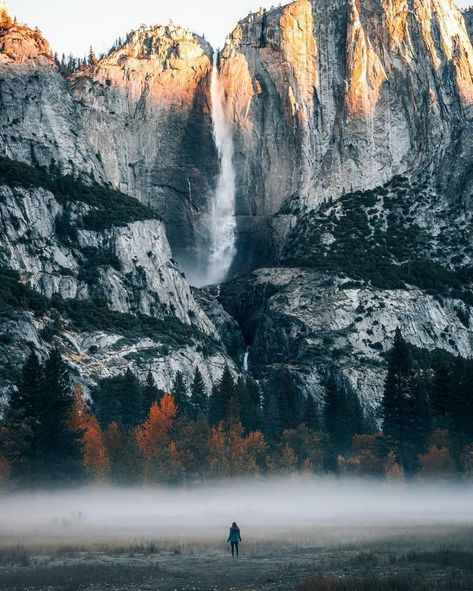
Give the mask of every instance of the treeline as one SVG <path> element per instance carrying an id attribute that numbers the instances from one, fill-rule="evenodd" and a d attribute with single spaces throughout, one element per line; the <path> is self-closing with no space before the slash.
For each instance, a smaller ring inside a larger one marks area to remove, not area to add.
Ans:
<path id="1" fill-rule="evenodd" d="M 327 379 L 322 407 L 318 408 L 314 396 L 302 397 L 289 372 L 283 372 L 265 394 L 251 377 L 235 380 L 226 366 L 218 383 L 208 393 L 201 372 L 196 368 L 191 384 L 178 372 L 168 393 L 158 389 L 150 372 L 143 384 L 132 372 L 101 380 L 87 398 L 79 385 L 73 386 L 67 365 L 57 350 L 42 364 L 34 353 L 27 360 L 16 388 L 6 406 L 0 428 L 0 483 L 11 486 L 65 486 L 88 481 L 130 484 L 157 482 L 175 483 L 201 481 L 211 478 L 266 474 L 315 473 L 349 474 L 400 480 L 415 476 L 450 478 L 473 477 L 473 362 L 438 354 L 421 354 L 407 344 L 398 330 L 389 358 L 380 419 L 384 431 L 377 432 L 367 424 L 357 396 L 332 374 Z"/>
<path id="2" fill-rule="evenodd" d="M 96 54 L 91 45 L 87 55 L 82 57 L 75 56 L 71 53 L 67 56 L 63 52 L 60 56 L 56 51 L 54 55 L 54 60 L 61 74 L 67 78 L 79 70 L 95 66 L 106 57 L 119 49 L 131 39 L 133 32 L 129 32 L 124 39 L 120 37 L 115 41 L 109 51 L 104 53 Z"/>

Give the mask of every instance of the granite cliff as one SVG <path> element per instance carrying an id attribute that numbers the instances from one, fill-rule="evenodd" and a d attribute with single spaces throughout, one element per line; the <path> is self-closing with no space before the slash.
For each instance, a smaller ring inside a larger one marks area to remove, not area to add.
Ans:
<path id="1" fill-rule="evenodd" d="M 285 6 L 249 15 L 234 28 L 216 61 L 225 117 L 232 130 L 236 188 L 236 253 L 230 279 L 217 288 L 190 289 L 209 247 L 209 220 L 219 172 L 219 157 L 212 131 L 212 49 L 204 39 L 176 25 L 142 27 L 102 59 L 80 68 L 67 81 L 60 73 L 40 32 L 14 22 L 3 8 L 0 12 L 0 150 L 7 173 L 1 178 L 1 265 L 9 286 L 26 303 L 5 311 L 1 343 L 5 372 L 3 386 L 7 389 L 14 366 L 31 345 L 42 351 L 59 342 L 87 383 L 132 365 L 142 377 L 149 367 L 163 388 L 178 368 L 189 376 L 197 363 L 210 386 L 227 362 L 237 371 L 247 345 L 251 371 L 268 390 L 282 371 L 289 371 L 300 390 L 320 394 L 331 371 L 359 395 L 371 415 L 380 397 L 386 366 L 385 356 L 398 325 L 412 345 L 429 350 L 441 348 L 453 355 L 472 356 L 472 181 L 473 51 L 470 39 L 471 19 L 467 11 L 465 18 L 452 0 L 297 0 Z M 17 170 L 28 164 L 27 184 Z"/>

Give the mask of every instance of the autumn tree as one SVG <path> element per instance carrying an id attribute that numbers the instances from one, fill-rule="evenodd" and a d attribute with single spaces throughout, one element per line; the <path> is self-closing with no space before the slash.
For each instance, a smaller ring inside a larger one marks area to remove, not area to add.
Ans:
<path id="1" fill-rule="evenodd" d="M 380 433 L 374 434 L 359 434 L 354 436 L 352 442 L 352 452 L 349 464 L 352 471 L 359 476 L 381 476 L 385 474 L 386 464 L 386 457 L 388 453 L 388 446 L 384 434 Z"/>
<path id="2" fill-rule="evenodd" d="M 208 460 L 210 473 L 215 476 L 221 477 L 229 475 L 230 465 L 227 450 L 227 434 L 224 427 L 224 422 L 222 421 L 217 425 L 212 427 L 210 432 L 209 443 L 209 456 Z"/>
<path id="3" fill-rule="evenodd" d="M 165 394 L 162 398 L 159 403 L 153 403 L 151 407 L 147 418 L 141 427 L 136 430 L 136 439 L 139 449 L 145 460 L 145 476 L 148 478 L 159 476 L 159 464 L 165 456 L 166 450 L 170 443 L 170 432 L 177 414 L 178 410 L 173 397 L 171 394 Z"/>
<path id="4" fill-rule="evenodd" d="M 256 431 L 249 433 L 244 442 L 243 457 L 244 471 L 251 475 L 256 476 L 261 474 L 265 471 L 267 464 L 266 460 L 267 458 L 268 445 L 261 431 Z"/>
<path id="5" fill-rule="evenodd" d="M 420 471 L 420 475 L 427 478 L 444 479 L 452 479 L 456 472 L 456 464 L 449 449 L 444 447 L 440 448 L 435 445 L 430 445 L 426 453 L 419 455 Z"/>
<path id="6" fill-rule="evenodd" d="M 139 483 L 142 479 L 143 469 L 141 460 L 142 456 L 138 449 L 136 441 L 135 434 L 124 428 L 118 422 L 114 421 L 108 425 L 104 435 L 104 440 L 105 446 L 109 460 L 109 470 L 111 479 L 113 483 L 121 485 L 129 485 Z"/>
<path id="7" fill-rule="evenodd" d="M 86 402 L 84 393 L 82 387 L 77 384 L 74 389 L 74 402 L 69 421 L 69 424 L 71 428 L 82 433 L 81 441 L 82 447 L 82 462 L 85 472 L 89 479 L 95 482 L 102 482 L 108 479 L 110 471 L 110 463 L 108 451 L 106 447 L 103 432 L 97 419 L 91 414 Z"/>

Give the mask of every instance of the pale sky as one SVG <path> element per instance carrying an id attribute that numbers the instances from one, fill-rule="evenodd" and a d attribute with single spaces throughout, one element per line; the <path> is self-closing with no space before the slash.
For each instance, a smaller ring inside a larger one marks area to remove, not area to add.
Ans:
<path id="1" fill-rule="evenodd" d="M 278 5 L 280 0 L 111 0 L 7 0 L 12 14 L 17 16 L 19 21 L 32 26 L 38 26 L 51 44 L 53 49 L 59 53 L 72 53 L 78 56 L 85 55 L 91 44 L 97 53 L 108 50 L 116 38 L 125 36 L 128 31 L 135 29 L 141 24 L 167 24 L 171 18 L 174 23 L 185 26 L 199 34 L 204 34 L 214 47 L 223 45 L 226 35 L 231 32 L 238 20 L 262 6 Z M 473 0 L 458 0 L 458 4 L 463 7 L 473 4 Z"/>
<path id="2" fill-rule="evenodd" d="M 97 53 L 108 50 L 116 39 L 142 24 L 167 24 L 170 19 L 175 23 L 189 28 L 196 33 L 205 36 L 214 47 L 222 46 L 226 37 L 233 29 L 239 20 L 251 12 L 257 11 L 260 6 L 268 7 L 279 4 L 281 0 L 123 0 L 7 0 L 12 15 L 17 16 L 18 20 L 31 26 L 38 26 L 51 44 L 54 51 L 74 54 L 80 56 L 86 54 L 91 44 Z M 287 4 L 288 0 L 280 3 Z"/>

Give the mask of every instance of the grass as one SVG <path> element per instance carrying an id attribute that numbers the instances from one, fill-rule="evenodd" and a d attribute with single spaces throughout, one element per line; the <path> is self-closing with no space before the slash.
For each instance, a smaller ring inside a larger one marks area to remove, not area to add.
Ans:
<path id="1" fill-rule="evenodd" d="M 424 577 L 417 577 L 398 575 L 400 576 L 331 578 L 319 577 L 310 578 L 296 587 L 294 591 L 448 591 L 453 591 L 472 590 L 473 578 L 459 576 L 447 577 L 443 580 L 435 582 L 429 581 Z"/>
<path id="2" fill-rule="evenodd" d="M 26 567 L 20 571 L 15 570 L 1 574 L 0 583 L 0 589 L 6 591 L 26 590 L 71 591 L 92 587 L 96 588 L 102 585 L 106 588 L 117 586 L 142 585 L 153 580 L 156 575 L 157 566 L 124 564 L 97 564 L 83 563 L 85 564 L 61 565 L 52 567 L 47 565 Z"/>

